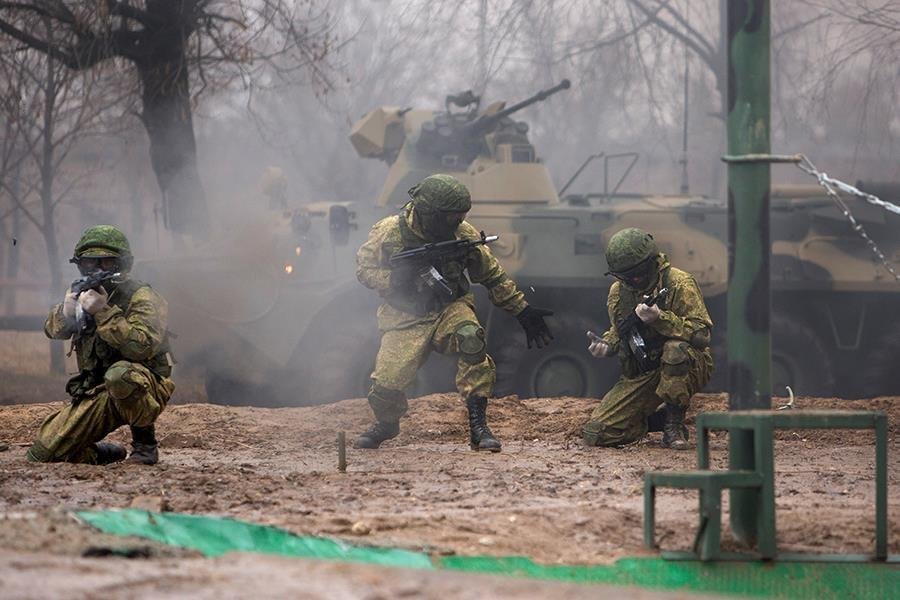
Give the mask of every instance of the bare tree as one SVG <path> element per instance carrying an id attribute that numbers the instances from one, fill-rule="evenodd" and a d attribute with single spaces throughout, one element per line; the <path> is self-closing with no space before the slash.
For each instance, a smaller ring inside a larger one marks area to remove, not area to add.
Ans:
<path id="1" fill-rule="evenodd" d="M 317 9 L 312 2 L 299 3 L 287 0 L 152 0 L 79 2 L 59 0 L 34 0 L 26 1 L 0 1 L 0 32 L 53 58 L 55 62 L 74 71 L 84 71 L 108 63 L 131 68 L 127 71 L 139 85 L 141 106 L 140 117 L 150 141 L 150 159 L 161 192 L 168 226 L 179 232 L 204 231 L 208 221 L 204 190 L 198 174 L 193 120 L 193 100 L 209 87 L 237 78 L 248 87 L 261 63 L 273 65 L 277 74 L 284 75 L 304 70 L 320 85 L 329 85 L 323 63 L 331 48 L 328 14 Z M 34 15 L 53 25 L 56 36 L 51 40 L 34 27 Z M 200 85 L 191 93 L 191 78 Z"/>
<path id="2" fill-rule="evenodd" d="M 5 123 L 4 138 L 0 148 L 0 166 L 7 170 L 21 173 L 22 177 L 0 179 L 0 189 L 10 201 L 11 207 L 7 213 L 21 213 L 41 235 L 46 250 L 49 272 L 49 294 L 56 295 L 64 288 L 61 255 L 58 236 L 57 208 L 91 173 L 85 170 L 63 177 L 63 165 L 75 147 L 99 129 L 101 116 L 112 106 L 121 104 L 122 97 L 117 88 L 109 85 L 108 69 L 81 73 L 73 71 L 59 61 L 53 53 L 45 54 L 30 48 L 16 47 L 17 43 L 10 39 L 0 40 L 0 77 L 5 83 L 0 98 L 0 107 Z M 54 22 L 46 17 L 33 15 L 33 28 L 41 31 L 43 38 L 51 42 L 55 39 Z M 51 366 L 54 371 L 62 371 L 62 345 L 51 344 Z"/>

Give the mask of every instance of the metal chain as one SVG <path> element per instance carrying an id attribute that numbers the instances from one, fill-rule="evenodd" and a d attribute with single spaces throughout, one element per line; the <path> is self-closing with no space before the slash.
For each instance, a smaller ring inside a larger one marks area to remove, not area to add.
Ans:
<path id="1" fill-rule="evenodd" d="M 889 273 L 899 282 L 900 276 L 891 265 L 883 253 L 876 244 L 869 236 L 862 225 L 853 215 L 844 201 L 836 191 L 835 187 L 846 193 L 860 197 L 873 204 L 900 215 L 900 207 L 891 203 L 883 201 L 876 196 L 863 192 L 855 187 L 830 177 L 826 173 L 818 171 L 813 163 L 804 155 L 800 155 L 802 161 L 797 164 L 798 168 L 817 179 L 819 183 L 832 198 L 838 207 L 851 224 L 852 229 L 860 235 L 875 256 Z"/>

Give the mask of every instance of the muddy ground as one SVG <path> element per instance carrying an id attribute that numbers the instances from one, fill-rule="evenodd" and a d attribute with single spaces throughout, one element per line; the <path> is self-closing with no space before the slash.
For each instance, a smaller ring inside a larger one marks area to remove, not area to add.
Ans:
<path id="1" fill-rule="evenodd" d="M 170 405 L 158 422 L 162 462 L 157 466 L 31 465 L 23 456 L 42 419 L 60 403 L 0 406 L 0 438 L 11 445 L 0 457 L 0 582 L 19 592 L 39 578 L 50 596 L 66 589 L 63 583 L 86 562 L 92 576 L 76 594 L 133 597 L 156 578 L 172 576 L 172 594 L 187 593 L 200 577 L 216 582 L 213 589 L 237 591 L 251 579 L 249 575 L 236 579 L 231 564 L 262 573 L 271 558 L 236 556 L 206 561 L 183 551 L 99 534 L 72 521 L 67 510 L 128 507 L 136 496 L 157 496 L 173 511 L 223 515 L 278 526 L 297 533 L 338 537 L 359 543 L 397 546 L 442 554 L 525 555 L 544 563 L 605 563 L 624 556 L 649 554 L 642 546 L 642 474 L 648 470 L 693 468 L 696 454 L 661 449 L 658 434 L 623 449 L 583 448 L 578 431 L 596 400 L 578 398 L 520 399 L 513 396 L 491 401 L 488 420 L 504 444 L 500 455 L 468 451 L 464 407 L 455 395 L 439 394 L 413 400 L 399 437 L 375 451 L 348 450 L 347 473 L 337 472 L 336 434 L 346 430 L 349 439 L 365 428 L 371 415 L 363 398 L 323 407 L 266 409 L 190 403 Z M 792 551 L 864 553 L 874 548 L 874 436 L 869 432 L 837 431 L 780 432 L 776 451 L 779 548 Z M 419 581 L 416 595 L 466 597 L 463 574 L 409 575 L 398 579 L 372 568 L 309 564 L 297 568 L 316 580 L 342 573 L 339 596 L 358 597 L 367 589 L 376 597 L 401 597 L 407 592 L 389 587 L 399 581 Z M 658 497 L 658 532 L 663 548 L 682 549 L 690 546 L 696 522 L 696 496 L 691 492 L 661 491 Z M 797 398 L 798 408 L 857 408 L 890 412 L 889 494 L 894 508 L 900 498 L 898 435 L 900 405 L 892 398 L 858 401 Z M 141 561 L 78 558 L 89 546 L 117 547 L 142 546 L 153 558 Z M 547 595 L 530 583 L 521 588 L 511 581 L 486 578 L 485 584 L 505 596 Z M 697 411 L 725 409 L 724 395 L 699 395 L 689 414 L 690 426 Z M 110 586 L 117 568 L 131 571 L 139 561 L 138 588 Z M 723 434 L 712 440 L 714 469 L 726 467 L 727 436 Z M 891 553 L 900 552 L 900 511 L 891 510 Z M 272 596 L 293 590 L 289 576 L 270 580 Z M 567 597 L 569 586 L 547 583 L 556 595 Z M 119 429 L 110 438 L 125 443 L 127 430 Z M 726 534 L 726 546 L 738 547 Z"/>

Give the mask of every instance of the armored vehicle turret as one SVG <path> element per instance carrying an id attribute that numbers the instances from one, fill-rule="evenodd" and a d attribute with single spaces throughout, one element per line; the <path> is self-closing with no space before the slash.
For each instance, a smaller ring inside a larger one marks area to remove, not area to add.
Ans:
<path id="1" fill-rule="evenodd" d="M 497 394 L 601 396 L 619 374 L 615 361 L 596 361 L 587 353 L 585 331 L 608 327 L 605 302 L 609 282 L 603 251 L 611 234 L 634 225 L 651 231 L 674 265 L 693 273 L 704 292 L 715 324 L 712 342 L 717 372 L 708 389 L 724 389 L 726 370 L 724 344 L 725 300 L 728 278 L 726 202 L 696 195 L 621 193 L 624 175 L 595 192 L 560 196 L 529 138 L 527 123 L 515 120 L 521 110 L 570 87 L 568 80 L 511 106 L 499 101 L 481 109 L 481 99 L 470 92 L 447 96 L 442 110 L 376 107 L 353 126 L 349 139 L 360 156 L 384 161 L 388 168 L 383 186 L 370 201 L 301 205 L 278 214 L 281 224 L 266 257 L 253 260 L 254 303 L 243 310 L 239 295 L 227 303 L 199 298 L 197 287 L 182 286 L 171 270 L 159 269 L 154 279 L 168 299 L 182 359 L 205 364 L 209 399 L 223 403 L 312 404 L 365 395 L 379 338 L 373 315 L 379 299 L 355 280 L 355 252 L 376 220 L 396 211 L 408 200 L 407 190 L 432 172 L 451 173 L 468 186 L 474 203 L 468 219 L 477 228 L 501 237 L 491 248 L 531 302 L 556 310 L 549 322 L 556 338 L 548 349 L 527 351 L 516 321 L 497 313 L 485 297 L 479 300 L 479 316 L 488 333 L 488 347 L 498 365 Z M 900 286 L 877 261 L 818 186 L 772 189 L 773 390 L 778 395 L 789 384 L 797 394 L 858 396 L 898 391 L 891 358 L 900 350 L 900 328 L 877 317 L 899 313 Z M 900 258 L 900 218 L 874 207 L 854 205 L 854 212 L 891 259 Z M 452 390 L 452 362 L 435 355 L 410 394 Z M 594 160 L 603 161 L 606 174 L 624 159 L 633 165 L 639 157 L 597 153 L 575 171 L 575 178 Z M 244 263 L 225 254 L 217 259 L 224 271 Z"/>

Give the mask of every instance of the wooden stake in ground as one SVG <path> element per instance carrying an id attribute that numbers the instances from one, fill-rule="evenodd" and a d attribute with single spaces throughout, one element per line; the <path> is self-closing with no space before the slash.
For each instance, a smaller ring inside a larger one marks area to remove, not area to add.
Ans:
<path id="1" fill-rule="evenodd" d="M 345 431 L 339 432 L 337 437 L 338 459 L 338 468 L 339 472 L 344 473 L 346 472 L 346 440 Z"/>

